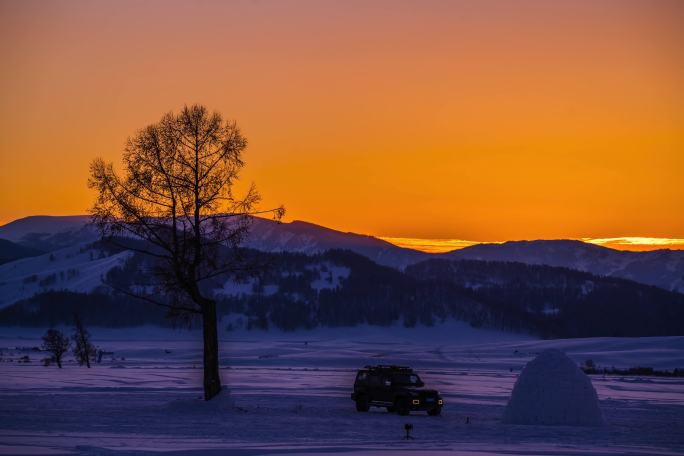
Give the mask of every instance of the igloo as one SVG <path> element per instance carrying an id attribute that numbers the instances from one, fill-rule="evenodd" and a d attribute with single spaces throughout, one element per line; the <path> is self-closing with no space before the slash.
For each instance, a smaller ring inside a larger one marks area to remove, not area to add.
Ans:
<path id="1" fill-rule="evenodd" d="M 589 378 L 577 365 L 562 352 L 557 350 L 546 350 L 526 365 L 515 383 L 510 399 L 505 409 L 503 422 L 509 424 L 598 426 L 605 422 L 599 406 L 597 394 Z"/>

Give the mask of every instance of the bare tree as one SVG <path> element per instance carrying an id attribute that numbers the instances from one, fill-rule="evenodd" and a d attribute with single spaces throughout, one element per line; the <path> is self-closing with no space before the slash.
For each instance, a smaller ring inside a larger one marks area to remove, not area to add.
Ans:
<path id="1" fill-rule="evenodd" d="M 69 339 L 59 330 L 51 328 L 47 330 L 43 338 L 43 343 L 42 348 L 51 353 L 53 358 L 60 369 L 62 367 L 61 361 L 63 356 L 68 350 L 70 343 Z"/>
<path id="2" fill-rule="evenodd" d="M 124 176 L 117 175 L 112 165 L 98 159 L 91 164 L 90 187 L 97 190 L 98 196 L 91 213 L 103 236 L 111 241 L 125 237 L 145 242 L 130 248 L 147 256 L 154 265 L 155 288 L 139 287 L 136 296 L 167 308 L 171 316 L 183 318 L 194 315 L 199 316 L 202 322 L 204 346 L 204 398 L 209 400 L 220 392 L 216 303 L 207 289 L 209 281 L 245 267 L 239 258 L 238 249 L 248 232 L 251 215 L 270 213 L 279 220 L 285 211 L 281 208 L 265 211 L 255 209 L 261 198 L 253 184 L 242 197 L 236 196 L 233 188 L 244 165 L 242 157 L 247 142 L 234 122 L 226 121 L 216 112 L 210 114 L 203 105 L 184 106 L 178 114 L 168 113 L 157 123 L 148 126 L 128 140 L 123 156 Z"/>
<path id="3" fill-rule="evenodd" d="M 96 355 L 96 349 L 90 341 L 90 334 L 85 328 L 79 315 L 75 313 L 74 318 L 74 333 L 72 337 L 74 341 L 74 347 L 73 352 L 77 361 L 81 366 L 85 364 L 90 369 L 90 359 Z"/>

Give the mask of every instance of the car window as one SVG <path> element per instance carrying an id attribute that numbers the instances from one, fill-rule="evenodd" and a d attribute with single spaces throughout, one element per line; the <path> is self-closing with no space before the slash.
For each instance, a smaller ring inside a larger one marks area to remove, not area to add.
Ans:
<path id="1" fill-rule="evenodd" d="M 415 374 L 395 374 L 393 377 L 393 381 L 398 384 L 407 385 L 417 385 L 421 383 L 420 378 Z"/>

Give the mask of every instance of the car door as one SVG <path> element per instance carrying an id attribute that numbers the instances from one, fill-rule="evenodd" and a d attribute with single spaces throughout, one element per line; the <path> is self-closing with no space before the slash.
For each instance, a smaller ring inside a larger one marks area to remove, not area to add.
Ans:
<path id="1" fill-rule="evenodd" d="M 369 373 L 367 380 L 368 390 L 368 395 L 371 401 L 383 400 L 378 397 L 382 394 L 381 381 L 380 376 L 376 373 Z"/>
<path id="2" fill-rule="evenodd" d="M 388 403 L 392 403 L 394 399 L 394 387 L 391 375 L 382 375 L 378 395 L 378 400 Z"/>

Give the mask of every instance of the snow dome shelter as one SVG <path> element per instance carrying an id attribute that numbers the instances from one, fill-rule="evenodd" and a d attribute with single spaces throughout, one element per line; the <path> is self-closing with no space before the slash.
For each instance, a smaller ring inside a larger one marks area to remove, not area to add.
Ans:
<path id="1" fill-rule="evenodd" d="M 556 350 L 546 350 L 527 364 L 521 373 L 514 386 L 511 397 L 505 409 L 503 421 L 508 424 L 553 425 L 597 426 L 604 424 L 604 418 L 599 406 L 597 394 L 587 375 L 570 359 L 563 352 Z"/>

